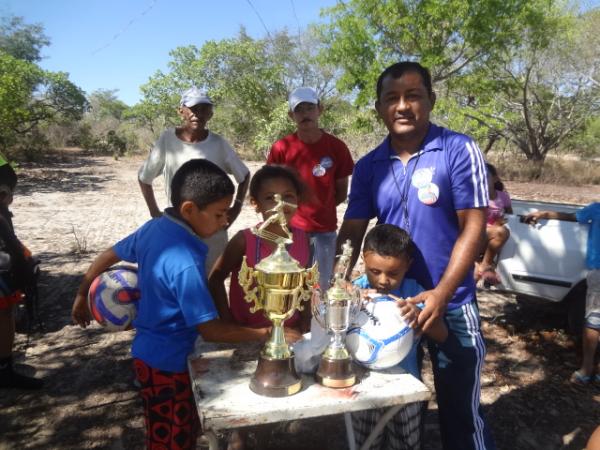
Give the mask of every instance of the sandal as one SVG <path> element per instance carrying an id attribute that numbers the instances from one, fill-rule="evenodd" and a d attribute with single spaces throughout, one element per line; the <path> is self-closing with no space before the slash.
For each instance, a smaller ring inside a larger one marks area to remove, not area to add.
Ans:
<path id="1" fill-rule="evenodd" d="M 574 384 L 583 386 L 584 385 L 588 385 L 592 380 L 592 375 L 584 375 L 578 370 L 574 372 L 573 373 L 570 378 L 570 382 Z M 599 375 L 597 375 L 593 378 L 596 380 L 598 379 Z"/>

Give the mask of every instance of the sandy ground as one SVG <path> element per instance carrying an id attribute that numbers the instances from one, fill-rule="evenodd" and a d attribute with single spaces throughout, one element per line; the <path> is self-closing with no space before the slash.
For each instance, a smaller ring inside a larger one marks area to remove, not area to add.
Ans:
<path id="1" fill-rule="evenodd" d="M 18 235 L 42 261 L 43 271 L 40 282 L 40 314 L 44 328 L 29 335 L 17 334 L 16 359 L 22 370 L 46 378 L 46 388 L 40 392 L 0 391 L 0 449 L 137 449 L 143 447 L 143 423 L 140 413 L 141 403 L 133 386 L 129 347 L 133 332 L 107 333 L 97 326 L 83 330 L 71 324 L 70 309 L 80 277 L 95 255 L 144 223 L 149 217 L 136 181 L 140 158 L 129 158 L 117 161 L 65 149 L 44 163 L 30 164 L 24 168 L 13 207 Z M 561 307 L 489 292 L 479 294 L 488 351 L 483 380 L 482 401 L 499 449 L 582 449 L 591 432 L 600 421 L 600 387 L 574 387 L 565 381 L 578 363 L 578 343 L 564 332 L 565 314 Z M 259 428 L 253 434 L 254 447 L 268 449 L 345 449 L 343 421 L 340 417 L 328 417 Z M 567 187 L 507 182 L 507 186 L 513 197 L 584 204 L 600 198 L 600 186 Z M 426 449 L 439 449 L 435 404 L 432 400 L 426 419 Z M 231 234 L 258 221 L 255 213 L 246 206 L 241 216 L 231 228 Z M 425 382 L 432 387 L 431 371 L 426 366 L 424 373 Z M 165 198 L 160 185 L 155 187 L 159 200 Z"/>

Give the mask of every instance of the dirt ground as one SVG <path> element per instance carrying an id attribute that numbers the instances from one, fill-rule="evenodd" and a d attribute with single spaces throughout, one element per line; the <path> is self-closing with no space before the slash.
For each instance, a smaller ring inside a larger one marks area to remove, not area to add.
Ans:
<path id="1" fill-rule="evenodd" d="M 39 392 L 0 391 L 0 449 L 137 449 L 143 447 L 143 423 L 140 413 L 141 404 L 133 385 L 129 347 L 133 332 L 107 333 L 97 326 L 83 330 L 71 324 L 70 309 L 80 277 L 95 255 L 137 228 L 149 218 L 138 187 L 136 172 L 141 161 L 139 157 L 118 160 L 90 155 L 72 149 L 54 153 L 46 162 L 24 165 L 13 208 L 17 233 L 43 263 L 40 284 L 40 316 L 44 326 L 30 335 L 17 334 L 16 359 L 22 370 L 46 378 L 46 388 Z M 561 307 L 486 291 L 479 294 L 484 330 L 488 345 L 488 354 L 483 377 L 482 402 L 499 449 L 582 449 L 591 432 L 600 422 L 600 386 L 576 387 L 566 381 L 570 373 L 577 368 L 579 347 L 575 339 L 564 332 L 565 314 Z M 346 449 L 342 418 L 337 416 L 281 424 L 254 430 L 255 447 L 268 449 Z M 516 198 L 585 204 L 600 197 L 600 186 L 569 187 L 507 182 L 508 191 Z M 439 450 L 436 405 L 431 401 L 426 419 L 426 450 Z M 231 231 L 254 224 L 258 218 L 247 206 Z M 424 369 L 425 383 L 432 387 L 430 369 Z M 161 186 L 155 188 L 160 202 L 165 197 Z"/>

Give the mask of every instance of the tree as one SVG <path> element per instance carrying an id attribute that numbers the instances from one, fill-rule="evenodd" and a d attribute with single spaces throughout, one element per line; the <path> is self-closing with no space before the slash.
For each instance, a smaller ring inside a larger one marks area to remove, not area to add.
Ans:
<path id="1" fill-rule="evenodd" d="M 42 123 L 47 124 L 57 122 L 79 120 L 87 105 L 83 91 L 72 83 L 65 72 L 51 72 L 42 70 L 35 62 L 40 59 L 40 49 L 49 43 L 40 25 L 25 25 L 21 18 L 3 19 L 0 28 L 0 145 L 5 151 L 23 137 L 35 132 Z"/>
<path id="2" fill-rule="evenodd" d="M 418 60 L 431 70 L 433 81 L 438 83 L 474 70 L 489 61 L 493 61 L 502 50 L 521 42 L 522 30 L 535 26 L 536 30 L 540 28 L 548 2 L 544 0 L 486 0 L 476 1 L 450 0 L 442 2 L 435 0 L 412 1 L 406 0 L 381 1 L 377 0 L 349 0 L 324 11 L 330 22 L 321 27 L 322 38 L 328 44 L 324 52 L 324 57 L 342 68 L 343 72 L 338 81 L 338 88 L 344 92 L 357 92 L 357 104 L 364 105 L 372 102 L 377 77 L 385 67 L 401 60 Z"/>
<path id="3" fill-rule="evenodd" d="M 299 37 L 290 36 L 285 30 L 265 39 L 252 39 L 242 28 L 235 38 L 206 42 L 200 49 L 194 46 L 180 47 L 172 50 L 168 73 L 157 72 L 142 88 L 143 100 L 127 113 L 154 128 L 154 118 L 161 116 L 168 125 L 178 123 L 176 108 L 180 92 L 192 85 L 206 87 L 216 104 L 215 115 L 211 122 L 211 129 L 224 132 L 234 143 L 260 153 L 267 150 L 270 144 L 293 127 L 287 116 L 287 95 L 293 88 L 306 84 L 312 85 L 325 96 L 333 94 L 333 70 L 328 64 L 317 64 L 316 55 L 319 45 L 307 32 Z"/>
<path id="4" fill-rule="evenodd" d="M 600 40 L 595 32 L 600 23 L 600 11 L 592 11 L 580 17 L 563 16 L 558 19 L 547 43 L 527 36 L 521 45 L 507 50 L 499 61 L 487 64 L 478 76 L 487 82 L 476 81 L 468 84 L 476 89 L 472 92 L 473 101 L 467 102 L 461 112 L 465 116 L 474 119 L 521 150 L 528 160 L 536 162 L 540 168 L 548 153 L 558 148 L 570 135 L 584 127 L 589 119 L 600 112 L 600 85 L 594 82 L 598 77 L 600 65 Z"/>
<path id="5" fill-rule="evenodd" d="M 37 62 L 41 60 L 40 52 L 42 48 L 50 44 L 50 42 L 44 33 L 41 25 L 37 24 L 25 24 L 22 17 L 6 17 L 1 19 L 0 24 L 0 50 L 18 59 L 30 62 Z"/>

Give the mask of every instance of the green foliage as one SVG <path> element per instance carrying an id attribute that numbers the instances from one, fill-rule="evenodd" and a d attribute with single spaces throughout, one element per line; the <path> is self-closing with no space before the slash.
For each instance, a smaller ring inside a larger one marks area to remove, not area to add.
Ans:
<path id="1" fill-rule="evenodd" d="M 40 52 L 42 48 L 50 44 L 50 42 L 43 32 L 43 27 L 38 24 L 25 24 L 22 17 L 6 17 L 1 19 L 0 24 L 0 50 L 18 59 L 30 62 L 37 62 L 41 60 Z"/>
<path id="2" fill-rule="evenodd" d="M 299 37 L 292 37 L 286 32 L 277 33 L 268 39 L 252 39 L 243 28 L 235 38 L 207 42 L 199 49 L 194 46 L 180 47 L 172 51 L 168 73 L 157 72 L 142 88 L 143 100 L 128 111 L 126 115 L 156 131 L 157 117 L 165 125 L 176 125 L 179 121 L 176 112 L 180 92 L 192 85 L 207 88 L 215 104 L 215 114 L 208 127 L 223 134 L 236 146 L 253 151 L 256 157 L 262 157 L 274 141 L 294 129 L 287 116 L 287 95 L 293 88 L 304 85 L 313 86 L 325 98 L 332 95 L 334 71 L 330 64 L 317 64 L 316 56 L 321 44 L 316 42 L 313 31 L 308 32 Z"/>
<path id="3" fill-rule="evenodd" d="M 0 28 L 0 147 L 7 153 L 22 153 L 23 143 L 33 140 L 40 142 L 39 135 L 39 127 L 54 123 L 61 123 L 80 120 L 87 104 L 84 94 L 77 86 L 70 82 L 66 73 L 44 71 L 34 63 L 40 59 L 40 49 L 49 43 L 40 25 L 25 25 L 21 18 L 3 19 Z M 39 147 L 27 144 L 31 149 Z"/>
<path id="4" fill-rule="evenodd" d="M 468 87 L 475 99 L 461 111 L 465 117 L 472 118 L 487 126 L 491 133 L 496 133 L 519 148 L 528 160 L 543 162 L 550 152 L 560 147 L 572 133 L 576 133 L 583 128 L 590 117 L 597 116 L 600 111 L 600 84 L 594 82 L 594 78 L 598 79 L 600 63 L 600 40 L 594 31 L 600 24 L 600 11 L 592 12 L 577 18 L 562 9 L 547 10 L 544 29 L 547 34 L 547 40 L 540 40 L 535 33 L 525 33 L 521 45 L 505 50 L 498 61 L 488 63 L 475 79 L 463 84 L 462 88 Z M 581 57 L 582 51 L 587 54 L 586 60 Z"/>
<path id="5" fill-rule="evenodd" d="M 113 118 L 118 120 L 122 119 L 123 113 L 127 110 L 128 106 L 123 102 L 117 98 L 116 93 L 119 91 L 115 89 L 111 90 L 99 89 L 101 90 L 94 91 L 88 98 L 90 112 L 98 118 Z"/>
<path id="6" fill-rule="evenodd" d="M 324 11 L 330 22 L 321 28 L 321 34 L 327 45 L 324 50 L 323 58 L 342 67 L 343 71 L 337 86 L 344 92 L 357 92 L 357 104 L 364 105 L 373 101 L 377 76 L 386 66 L 401 60 L 417 60 L 431 69 L 433 82 L 439 82 L 475 69 L 496 57 L 504 49 L 521 42 L 522 30 L 543 17 L 545 1 L 508 0 L 487 0 L 475 1 L 451 0 L 442 2 L 435 0 L 412 1 L 408 0 L 381 1 L 377 0 L 349 0 Z"/>

